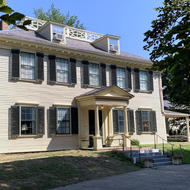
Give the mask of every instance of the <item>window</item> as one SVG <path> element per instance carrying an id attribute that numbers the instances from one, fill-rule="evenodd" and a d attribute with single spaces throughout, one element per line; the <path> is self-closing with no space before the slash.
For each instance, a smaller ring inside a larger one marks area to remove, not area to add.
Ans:
<path id="1" fill-rule="evenodd" d="M 53 25 L 53 33 L 63 34 L 63 27 L 55 25 Z"/>
<path id="2" fill-rule="evenodd" d="M 118 51 L 118 40 L 114 39 L 109 39 L 110 50 L 112 51 L 113 50 Z"/>
<path id="3" fill-rule="evenodd" d="M 145 71 L 140 71 L 140 77 L 139 75 L 140 83 L 140 90 L 144 90 L 147 91 L 148 89 L 148 73 Z"/>
<path id="4" fill-rule="evenodd" d="M 65 83 L 69 83 L 69 69 L 68 60 L 59 58 L 57 58 L 56 61 L 56 74 L 57 80 L 55 81 Z"/>
<path id="5" fill-rule="evenodd" d="M 114 133 L 124 133 L 124 111 L 119 109 L 114 109 L 113 112 L 113 121 Z"/>
<path id="6" fill-rule="evenodd" d="M 21 107 L 21 135 L 35 135 L 36 133 L 36 108 L 34 107 Z"/>
<path id="7" fill-rule="evenodd" d="M 123 68 L 117 68 L 116 70 L 117 84 L 118 87 L 123 88 L 125 89 L 126 87 L 126 76 L 125 69 Z"/>
<path id="8" fill-rule="evenodd" d="M 91 63 L 89 65 L 89 85 L 95 86 L 99 86 L 100 84 L 100 75 L 99 68 L 99 64 Z"/>
<path id="9" fill-rule="evenodd" d="M 144 132 L 148 132 L 151 131 L 150 126 L 151 125 L 150 122 L 150 111 L 143 111 L 141 112 L 142 120 L 142 129 Z"/>
<path id="10" fill-rule="evenodd" d="M 71 133 L 70 128 L 70 108 L 57 108 L 57 134 L 69 134 Z"/>
<path id="11" fill-rule="evenodd" d="M 21 55 L 21 78 L 23 79 L 27 79 L 34 80 L 35 78 L 35 55 L 31 53 L 26 53 L 22 52 Z"/>

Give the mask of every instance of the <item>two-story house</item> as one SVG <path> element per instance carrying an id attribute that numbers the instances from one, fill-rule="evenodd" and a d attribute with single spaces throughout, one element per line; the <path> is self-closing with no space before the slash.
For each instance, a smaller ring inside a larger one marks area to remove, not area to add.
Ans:
<path id="1" fill-rule="evenodd" d="M 32 23 L 29 27 L 29 31 L 17 29 L 7 30 L 6 25 L 1 22 L 0 41 L 0 153 L 11 152 L 40 151 L 85 148 L 91 147 L 95 149 L 100 149 L 104 147 L 119 146 L 121 141 L 114 140 L 121 138 L 122 133 L 131 139 L 137 139 L 142 143 L 153 143 L 155 134 L 159 134 L 161 137 L 166 138 L 165 118 L 162 109 L 163 105 L 162 100 L 161 74 L 150 70 L 152 64 L 151 61 L 122 51 L 120 49 L 120 37 L 111 35 L 105 35 L 74 28 L 60 24 L 51 22 L 47 22 L 32 18 Z M 129 146 L 129 142 L 126 139 L 125 146 Z"/>

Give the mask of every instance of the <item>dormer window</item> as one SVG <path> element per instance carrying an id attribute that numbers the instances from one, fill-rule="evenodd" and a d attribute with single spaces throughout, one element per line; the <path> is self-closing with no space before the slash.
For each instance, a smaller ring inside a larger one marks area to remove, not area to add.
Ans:
<path id="1" fill-rule="evenodd" d="M 53 39 L 57 41 L 62 41 L 64 38 L 64 34 L 63 36 L 64 32 L 64 28 L 60 26 L 54 25 L 52 26 L 53 32 Z"/>
<path id="2" fill-rule="evenodd" d="M 111 39 L 110 37 L 109 41 L 109 45 L 111 53 L 112 52 L 117 52 L 119 48 L 118 47 L 118 40 L 116 39 Z"/>

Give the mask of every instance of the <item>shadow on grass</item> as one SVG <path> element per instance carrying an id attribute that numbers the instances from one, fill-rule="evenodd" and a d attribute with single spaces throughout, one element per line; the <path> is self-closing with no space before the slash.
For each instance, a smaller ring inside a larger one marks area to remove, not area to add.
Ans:
<path id="1" fill-rule="evenodd" d="M 138 170 L 138 168 L 128 162 L 117 159 L 104 153 L 99 153 L 94 156 L 92 154 L 78 155 L 73 156 L 71 155 L 58 156 L 48 157 L 50 158 L 31 159 L 19 161 L 15 161 L 7 163 L 0 164 L 0 189 L 5 189 L 26 190 L 39 190 L 47 189 L 79 182 L 86 180 L 98 178 L 133 171 Z"/>

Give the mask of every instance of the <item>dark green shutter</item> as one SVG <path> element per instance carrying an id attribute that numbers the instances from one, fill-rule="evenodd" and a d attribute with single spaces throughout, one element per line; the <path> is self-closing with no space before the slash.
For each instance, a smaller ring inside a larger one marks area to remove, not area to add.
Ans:
<path id="1" fill-rule="evenodd" d="M 114 65 L 112 65 L 110 66 L 111 70 L 111 85 L 113 86 L 117 86 L 116 73 L 116 66 Z"/>
<path id="2" fill-rule="evenodd" d="M 169 134 L 170 127 L 169 126 L 169 122 L 168 118 L 165 118 L 166 131 L 167 134 Z"/>
<path id="3" fill-rule="evenodd" d="M 36 108 L 37 112 L 37 135 L 44 135 L 44 109 L 45 111 L 44 107 L 40 106 Z"/>
<path id="4" fill-rule="evenodd" d="M 51 135 L 55 135 L 56 134 L 57 124 L 57 111 L 56 107 L 50 107 L 49 110 L 49 115 L 48 130 L 48 134 Z"/>
<path id="5" fill-rule="evenodd" d="M 70 58 L 70 68 L 71 82 L 70 80 L 71 84 L 76 84 L 77 83 L 76 70 L 76 59 Z"/>
<path id="6" fill-rule="evenodd" d="M 102 63 L 100 64 L 100 68 L 101 82 L 101 86 L 104 86 L 102 87 L 106 86 L 106 64 Z"/>
<path id="7" fill-rule="evenodd" d="M 52 55 L 50 55 L 48 56 L 49 60 L 49 71 L 50 81 L 52 82 L 56 82 L 56 61 L 55 63 L 56 56 Z"/>
<path id="8" fill-rule="evenodd" d="M 137 132 L 142 132 L 143 131 L 142 126 L 142 120 L 141 111 L 137 110 L 136 113 L 136 122 Z"/>
<path id="9" fill-rule="evenodd" d="M 149 91 L 153 91 L 154 90 L 153 85 L 153 71 L 148 71 L 148 89 Z"/>
<path id="10" fill-rule="evenodd" d="M 19 78 L 20 76 L 20 50 L 14 49 L 11 50 L 12 56 L 12 77 L 15 78 Z"/>
<path id="11" fill-rule="evenodd" d="M 128 132 L 130 133 L 134 133 L 135 132 L 134 123 L 134 111 L 132 110 L 128 110 L 127 114 L 128 116 Z"/>
<path id="12" fill-rule="evenodd" d="M 157 127 L 156 116 L 156 112 L 154 111 L 150 111 L 150 120 L 151 128 L 151 132 L 157 132 Z"/>
<path id="13" fill-rule="evenodd" d="M 140 83 L 139 74 L 139 70 L 140 69 L 136 68 L 134 70 L 134 80 L 135 86 L 135 90 L 138 90 L 136 91 L 140 90 Z"/>
<path id="14" fill-rule="evenodd" d="M 20 116 L 19 118 L 20 114 L 20 107 L 18 106 L 12 106 L 11 109 L 11 136 L 19 136 L 19 132 L 20 120 Z"/>
<path id="15" fill-rule="evenodd" d="M 36 53 L 37 59 L 37 80 L 39 80 L 43 81 L 44 79 L 44 54 L 42 53 L 38 53 L 40 52 Z"/>
<path id="16" fill-rule="evenodd" d="M 127 67 L 126 70 L 126 88 L 130 90 L 132 89 L 131 75 L 131 68 Z"/>
<path id="17" fill-rule="evenodd" d="M 89 62 L 87 61 L 82 61 L 83 69 L 83 84 L 85 85 L 89 85 Z"/>
<path id="18" fill-rule="evenodd" d="M 119 129 L 118 126 L 119 128 L 118 123 L 118 110 L 113 110 L 113 125 L 114 133 L 118 133 Z"/>
<path id="19" fill-rule="evenodd" d="M 78 109 L 74 107 L 72 107 L 71 110 L 71 118 L 72 130 L 72 134 L 78 134 Z"/>

